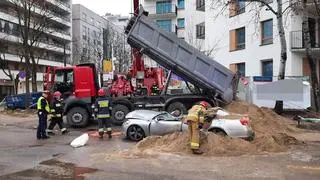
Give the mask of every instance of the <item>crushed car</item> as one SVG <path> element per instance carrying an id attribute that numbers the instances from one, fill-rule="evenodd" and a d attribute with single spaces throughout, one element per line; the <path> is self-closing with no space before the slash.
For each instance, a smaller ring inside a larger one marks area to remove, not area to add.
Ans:
<path id="1" fill-rule="evenodd" d="M 140 141 L 145 137 L 154 135 L 158 135 L 162 136 L 167 134 L 182 131 L 188 131 L 188 126 L 182 122 L 182 117 L 176 117 L 167 112 L 161 112 L 149 110 L 136 110 L 127 114 L 124 122 L 122 125 L 122 133 L 124 137 L 130 140 L 135 141 Z M 211 125 L 207 129 L 207 131 L 226 136 L 243 138 L 248 140 L 252 140 L 254 136 L 254 132 L 249 125 L 249 121 L 247 117 L 239 118 L 239 115 L 235 117 L 228 118 L 229 113 L 222 111 L 218 112 L 219 115 L 215 117 L 212 121 Z"/>

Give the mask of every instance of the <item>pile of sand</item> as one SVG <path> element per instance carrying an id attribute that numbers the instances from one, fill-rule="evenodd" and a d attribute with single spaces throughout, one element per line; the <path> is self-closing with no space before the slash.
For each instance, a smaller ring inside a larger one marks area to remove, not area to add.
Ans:
<path id="1" fill-rule="evenodd" d="M 230 156 L 246 154 L 259 154 L 263 152 L 279 152 L 286 151 L 291 145 L 300 144 L 300 142 L 289 134 L 299 131 L 298 129 L 293 126 L 289 120 L 278 115 L 271 110 L 266 108 L 260 108 L 256 106 L 242 102 L 234 102 L 224 108 L 229 112 L 241 114 L 247 114 L 250 120 L 249 123 L 256 135 L 254 140 L 250 142 L 239 138 L 225 137 L 214 134 L 213 133 L 201 134 L 201 148 L 204 152 L 204 155 L 213 156 Z M 153 151 L 179 153 L 191 153 L 189 145 L 189 138 L 187 132 L 179 132 L 171 134 L 162 137 L 156 136 L 147 137 L 136 145 L 135 152 Z"/>

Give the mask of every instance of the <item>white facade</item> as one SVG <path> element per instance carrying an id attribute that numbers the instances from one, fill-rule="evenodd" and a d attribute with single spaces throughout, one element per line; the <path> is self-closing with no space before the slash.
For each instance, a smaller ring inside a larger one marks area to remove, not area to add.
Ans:
<path id="1" fill-rule="evenodd" d="M 232 69 L 232 64 L 245 63 L 245 76 L 259 76 L 263 75 L 263 70 L 262 63 L 267 60 L 272 60 L 273 64 L 272 66 L 273 76 L 277 76 L 278 74 L 280 63 L 280 43 L 277 25 L 277 20 L 275 15 L 271 11 L 267 11 L 262 7 L 260 13 L 256 14 L 255 7 L 259 7 L 261 6 L 256 4 L 248 5 L 246 2 L 245 12 L 234 16 L 230 18 L 229 7 L 225 8 L 224 14 L 216 15 L 219 10 L 219 6 L 214 8 L 207 6 L 205 15 L 206 21 L 206 49 L 211 48 L 215 45 L 215 50 L 212 55 L 216 61 Z M 285 36 L 287 43 L 287 53 L 286 76 L 299 76 L 308 75 L 304 71 L 307 67 L 303 64 L 304 50 L 302 46 L 302 15 L 294 13 L 293 11 L 287 11 L 284 15 Z M 245 26 L 245 49 L 234 50 L 230 47 L 236 39 L 232 38 L 232 33 L 231 31 Z M 262 40 L 263 33 L 262 22 L 273 18 L 273 43 L 266 45 L 262 45 Z M 319 56 L 319 42 L 320 30 L 319 26 L 320 18 L 313 15 L 311 6 L 311 10 L 308 16 L 312 17 L 316 20 L 315 29 L 316 32 L 314 37 L 316 42 L 313 49 Z M 276 1 L 273 1 L 270 5 L 276 10 Z M 283 9 L 287 8 L 284 4 Z"/>
<path id="2" fill-rule="evenodd" d="M 35 58 L 38 62 L 37 71 L 37 87 L 41 92 L 43 85 L 43 73 L 48 66 L 63 66 L 65 60 L 69 64 L 71 57 L 71 0 L 45 0 L 48 9 L 40 9 L 36 6 L 32 7 L 32 13 L 40 15 L 44 15 L 50 17 L 47 24 L 43 31 L 45 33 L 42 35 L 34 46 L 35 50 Z M 7 46 L 7 48 L 1 49 L 1 55 L 8 64 L 9 68 L 14 76 L 18 74 L 19 72 L 24 71 L 24 59 L 20 59 L 19 52 L 20 51 L 19 47 L 22 43 L 22 39 L 19 30 L 19 19 L 15 10 L 14 11 L 15 5 L 6 0 L 0 1 L 0 43 Z M 0 99 L 5 96 L 13 93 L 13 88 L 14 84 L 5 73 L 1 69 L 0 74 Z M 20 82 L 18 86 L 18 93 L 22 93 L 25 92 L 25 79 L 20 79 Z M 39 27 L 39 25 L 34 25 L 31 23 L 30 27 Z"/>
<path id="3" fill-rule="evenodd" d="M 171 20 L 171 32 L 176 34 L 179 38 L 183 39 L 201 51 L 205 51 L 205 43 L 204 41 L 205 37 L 197 37 L 197 30 L 196 26 L 202 23 L 204 27 L 205 15 L 204 11 L 199 10 L 196 5 L 197 1 L 196 0 L 192 1 L 188 0 L 178 0 L 164 1 L 172 5 L 165 4 L 163 5 L 168 7 L 161 7 L 158 3 L 163 3 L 163 0 L 143 0 L 142 3 L 144 9 L 149 12 L 149 17 L 155 20 L 160 26 L 159 21 L 167 20 Z M 157 63 L 154 62 L 147 57 L 146 56 L 145 61 L 146 66 L 157 66 Z M 184 19 L 184 27 L 181 26 L 178 21 Z"/>

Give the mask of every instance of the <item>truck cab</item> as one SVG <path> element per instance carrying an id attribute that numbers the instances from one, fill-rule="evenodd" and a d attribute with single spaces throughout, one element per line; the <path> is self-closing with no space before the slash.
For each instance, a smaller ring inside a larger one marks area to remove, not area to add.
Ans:
<path id="1" fill-rule="evenodd" d="M 48 68 L 44 78 L 44 89 L 47 89 L 53 92 L 56 91 L 61 91 L 64 104 L 64 112 L 67 118 L 68 123 L 73 126 L 79 126 L 79 127 L 87 125 L 90 118 L 91 110 L 91 105 L 94 101 L 97 95 L 97 92 L 99 88 L 98 79 L 96 71 L 94 64 L 81 64 L 81 65 L 66 67 L 60 67 Z"/>

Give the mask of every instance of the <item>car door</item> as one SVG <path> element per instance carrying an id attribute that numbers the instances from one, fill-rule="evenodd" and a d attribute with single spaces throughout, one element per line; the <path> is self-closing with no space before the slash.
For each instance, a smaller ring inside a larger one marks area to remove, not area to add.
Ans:
<path id="1" fill-rule="evenodd" d="M 153 135 L 163 135 L 171 133 L 180 131 L 181 129 L 181 121 L 178 119 L 165 112 L 163 113 L 158 115 L 152 119 L 150 126 L 150 134 Z"/>

